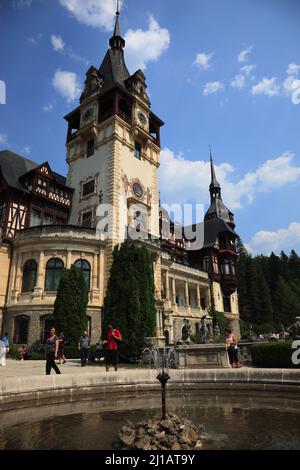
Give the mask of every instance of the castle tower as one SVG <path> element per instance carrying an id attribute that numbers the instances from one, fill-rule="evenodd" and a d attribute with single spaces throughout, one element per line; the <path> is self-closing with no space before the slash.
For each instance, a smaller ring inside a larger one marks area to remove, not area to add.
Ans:
<path id="1" fill-rule="evenodd" d="M 115 245 L 123 242 L 131 225 L 142 232 L 159 238 L 159 198 L 157 173 L 160 163 L 160 128 L 164 123 L 152 112 L 147 90 L 145 76 L 140 69 L 131 76 L 125 64 L 124 55 L 125 41 L 121 35 L 120 14 L 117 10 L 114 33 L 109 42 L 109 48 L 99 69 L 92 66 L 87 72 L 84 90 L 80 98 L 80 105 L 65 117 L 68 123 L 67 148 L 68 177 L 66 183 L 75 190 L 69 223 L 86 227 L 98 228 L 108 234 L 106 264 L 106 282 L 108 277 L 112 259 L 112 250 Z M 107 204 L 109 209 L 107 218 L 99 208 L 99 204 Z M 157 272 L 157 280 L 161 277 Z"/>

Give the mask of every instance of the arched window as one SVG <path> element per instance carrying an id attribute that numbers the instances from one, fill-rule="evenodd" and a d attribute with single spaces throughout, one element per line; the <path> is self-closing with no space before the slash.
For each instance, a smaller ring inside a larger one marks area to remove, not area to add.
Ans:
<path id="1" fill-rule="evenodd" d="M 49 315 L 44 315 L 40 317 L 40 338 L 41 344 L 46 344 L 47 338 L 49 337 L 51 328 L 55 327 L 55 319 L 53 315 L 51 314 L 47 314 Z"/>
<path id="2" fill-rule="evenodd" d="M 33 292 L 34 288 L 36 284 L 37 270 L 37 264 L 35 260 L 32 259 L 25 262 L 23 270 L 22 287 L 22 292 Z"/>
<path id="3" fill-rule="evenodd" d="M 28 340 L 29 321 L 30 321 L 28 316 L 24 315 L 19 315 L 15 317 L 14 322 L 14 329 L 13 342 L 17 344 L 27 344 Z"/>
<path id="4" fill-rule="evenodd" d="M 46 268 L 45 289 L 47 291 L 56 291 L 59 285 L 63 272 L 64 265 L 63 261 L 57 258 L 53 258 L 48 261 Z"/>
<path id="5" fill-rule="evenodd" d="M 90 288 L 90 282 L 91 268 L 89 263 L 85 260 L 80 259 L 75 262 L 75 266 L 83 271 L 84 276 L 87 284 L 88 288 Z"/>

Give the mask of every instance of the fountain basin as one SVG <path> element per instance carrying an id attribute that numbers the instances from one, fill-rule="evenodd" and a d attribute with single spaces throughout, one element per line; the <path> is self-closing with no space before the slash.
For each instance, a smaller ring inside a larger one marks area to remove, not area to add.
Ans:
<path id="1" fill-rule="evenodd" d="M 191 345 L 186 345 L 176 346 L 175 349 L 178 355 L 179 368 L 201 368 L 205 369 L 210 368 L 230 368 L 230 362 L 229 364 L 228 354 L 223 344 L 195 344 Z"/>

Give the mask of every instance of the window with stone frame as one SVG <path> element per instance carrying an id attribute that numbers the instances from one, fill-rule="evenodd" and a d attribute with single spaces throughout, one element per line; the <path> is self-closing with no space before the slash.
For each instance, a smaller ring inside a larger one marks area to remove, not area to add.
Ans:
<path id="1" fill-rule="evenodd" d="M 92 194 L 94 194 L 95 190 L 95 180 L 91 180 L 86 183 L 85 182 L 82 186 L 82 198 L 86 197 Z"/>
<path id="2" fill-rule="evenodd" d="M 37 271 L 37 264 L 35 260 L 31 259 L 32 260 L 27 260 L 23 267 L 22 288 L 22 292 L 33 292 L 36 285 Z"/>
<path id="3" fill-rule="evenodd" d="M 88 158 L 94 155 L 94 150 L 95 152 L 94 145 L 94 139 L 92 139 L 87 142 L 87 158 Z"/>
<path id="4" fill-rule="evenodd" d="M 48 261 L 48 262 L 46 266 L 45 287 L 45 291 L 55 291 L 57 290 L 63 273 L 64 265 L 63 261 L 58 258 L 53 258 Z"/>
<path id="5" fill-rule="evenodd" d="M 142 145 L 138 142 L 136 140 L 135 145 L 134 154 L 135 158 L 139 159 L 140 160 L 141 160 L 142 150 Z"/>
<path id="6" fill-rule="evenodd" d="M 74 263 L 76 267 L 82 270 L 82 271 L 88 287 L 90 289 L 91 268 L 91 267 L 88 261 L 81 259 L 79 259 Z"/>
<path id="7" fill-rule="evenodd" d="M 81 224 L 83 227 L 90 228 L 92 227 L 93 217 L 93 211 L 87 211 L 89 212 L 82 213 L 82 222 Z"/>

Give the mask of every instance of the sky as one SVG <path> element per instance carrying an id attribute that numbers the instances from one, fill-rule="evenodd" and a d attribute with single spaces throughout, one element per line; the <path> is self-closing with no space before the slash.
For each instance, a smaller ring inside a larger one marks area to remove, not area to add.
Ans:
<path id="1" fill-rule="evenodd" d="M 224 203 L 234 212 L 237 231 L 251 253 L 255 254 L 295 250 L 300 253 L 300 215 L 299 211 L 300 165 L 299 115 L 300 111 L 300 0 L 122 0 L 121 5 L 121 28 L 126 41 L 125 58 L 131 74 L 140 68 L 145 72 L 153 112 L 163 120 L 160 177 L 161 202 L 169 204 L 178 203 L 209 204 L 209 144 L 211 146 Z M 86 72 L 90 65 L 100 66 L 113 30 L 116 0 L 0 0 L 0 150 L 7 148 L 39 163 L 48 161 L 53 170 L 63 174 L 67 172 L 65 144 L 67 127 L 63 117 L 77 106 Z"/>

